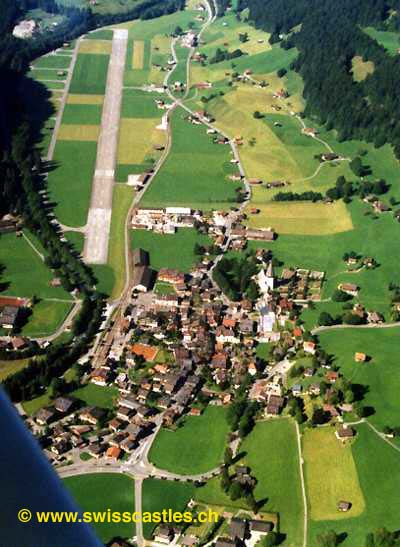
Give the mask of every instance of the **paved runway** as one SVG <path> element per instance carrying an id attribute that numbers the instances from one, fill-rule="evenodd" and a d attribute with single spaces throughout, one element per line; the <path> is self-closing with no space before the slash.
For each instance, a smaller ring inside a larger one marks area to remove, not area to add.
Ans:
<path id="1" fill-rule="evenodd" d="M 106 91 L 103 108 L 100 134 L 97 149 L 96 168 L 93 179 L 91 201 L 88 216 L 86 233 L 83 256 L 86 263 L 93 264 L 107 264 L 109 238 L 111 222 L 112 200 L 117 149 L 125 60 L 127 50 L 128 30 L 114 30 L 111 55 L 108 70 Z"/>

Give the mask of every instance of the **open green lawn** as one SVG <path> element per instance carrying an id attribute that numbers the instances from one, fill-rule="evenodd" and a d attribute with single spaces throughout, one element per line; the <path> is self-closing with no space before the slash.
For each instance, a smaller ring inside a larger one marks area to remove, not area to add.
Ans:
<path id="1" fill-rule="evenodd" d="M 360 486 L 350 444 L 343 445 L 335 436 L 335 429 L 332 427 L 307 430 L 303 438 L 303 455 L 305 462 L 305 473 L 307 494 L 311 519 L 318 521 L 323 520 L 341 520 L 359 516 L 365 509 L 364 498 Z M 340 500 L 351 501 L 352 506 L 349 513 L 338 512 L 337 505 Z"/>
<path id="2" fill-rule="evenodd" d="M 397 32 L 385 31 L 377 30 L 372 27 L 368 27 L 363 29 L 369 36 L 375 40 L 381 45 L 392 55 L 397 55 L 400 47 L 400 34 Z"/>
<path id="3" fill-rule="evenodd" d="M 71 56 L 51 54 L 40 58 L 33 62 L 33 66 L 36 68 L 49 68 L 53 69 L 64 70 L 68 68 L 71 62 Z"/>
<path id="4" fill-rule="evenodd" d="M 112 267 L 107 264 L 102 265 L 92 265 L 91 267 L 96 278 L 97 282 L 96 287 L 98 291 L 106 295 L 111 295 L 116 283 L 116 275 Z"/>
<path id="5" fill-rule="evenodd" d="M 330 354 L 335 355 L 335 364 L 339 366 L 345 377 L 355 383 L 367 386 L 368 390 L 363 403 L 374 408 L 376 413 L 368 419 L 381 431 L 386 424 L 393 427 L 400 425 L 400 409 L 398 399 L 398 395 L 400 388 L 400 368 L 397 349 L 400 341 L 400 328 L 378 329 L 357 329 L 335 330 L 320 333 L 319 337 L 322 347 Z M 363 352 L 372 358 L 368 363 L 356 363 L 353 356 L 357 352 Z"/>
<path id="6" fill-rule="evenodd" d="M 64 233 L 65 236 L 70 243 L 74 246 L 75 250 L 79 252 L 80 254 L 83 250 L 84 242 L 84 236 L 82 233 L 78 232 L 69 231 Z"/>
<path id="7" fill-rule="evenodd" d="M 30 416 L 34 414 L 39 410 L 44 407 L 49 405 L 51 400 L 50 395 L 47 390 L 46 392 L 39 396 L 31 400 L 23 402 L 23 408 L 27 415 Z"/>
<path id="8" fill-rule="evenodd" d="M 183 47 L 178 43 L 175 48 L 177 59 L 177 64 L 170 78 L 169 83 L 172 84 L 175 82 L 180 82 L 186 84 L 187 80 L 187 60 L 189 52 L 188 48 Z M 175 94 L 179 97 L 180 93 Z"/>
<path id="9" fill-rule="evenodd" d="M 199 235 L 195 229 L 187 228 L 181 228 L 174 234 L 159 234 L 144 230 L 133 230 L 131 233 L 131 244 L 132 248 L 142 248 L 150 253 L 150 266 L 156 270 L 166 267 L 176 269 L 184 273 L 188 273 L 190 269 L 194 266 L 199 259 L 194 253 L 194 247 L 196 243 L 203 245 L 208 245 L 212 242 L 208 236 Z"/>
<path id="10" fill-rule="evenodd" d="M 72 308 L 72 302 L 59 302 L 44 300 L 42 300 L 33 307 L 33 311 L 22 331 L 23 335 L 34 337 L 41 337 L 49 335 L 55 332 L 65 319 Z"/>
<path id="11" fill-rule="evenodd" d="M 90 406 L 95 406 L 106 409 L 112 409 L 114 406 L 114 401 L 118 396 L 118 389 L 115 387 L 104 386 L 100 386 L 90 383 L 83 387 L 76 390 L 72 393 L 73 396 L 81 400 L 86 404 Z"/>
<path id="12" fill-rule="evenodd" d="M 184 119 L 187 115 L 180 109 L 174 111 L 172 118 L 172 126 L 173 138 L 171 151 L 166 161 L 142 199 L 141 206 L 146 207 L 159 207 L 184 205 L 206 209 L 228 208 L 235 204 L 235 189 L 241 183 L 234 183 L 228 180 L 227 176 L 235 171 L 229 162 L 231 158 L 230 149 L 227 145 L 219 145 L 212 142 L 212 135 L 207 135 L 205 126 L 194 126 Z"/>
<path id="13" fill-rule="evenodd" d="M 193 496 L 195 489 L 194 485 L 187 483 L 165 481 L 154 479 L 146 479 L 143 483 L 143 490 L 142 503 L 144 512 L 160 512 L 165 509 L 170 509 L 174 511 L 183 511 L 189 501 Z M 146 539 L 150 539 L 153 531 L 156 525 L 151 523 L 143 523 L 143 531 Z"/>
<path id="14" fill-rule="evenodd" d="M 300 483 L 298 452 L 295 427 L 292 421 L 285 419 L 258 422 L 253 431 L 245 440 L 240 447 L 246 454 L 242 462 L 250 466 L 252 473 L 258 481 L 255 491 L 256 501 L 265 500 L 262 511 L 278 512 L 280 516 L 280 531 L 287 536 L 284 545 L 294 547 L 301 545 L 303 529 L 303 510 Z"/>
<path id="15" fill-rule="evenodd" d="M 155 102 L 157 99 L 166 100 L 166 96 L 162 94 L 152 93 L 134 89 L 124 89 L 121 111 L 121 118 L 137 118 L 141 119 L 146 118 L 161 118 L 165 111 L 158 109 L 158 108 Z"/>
<path id="16" fill-rule="evenodd" d="M 60 287 L 54 288 L 49 285 L 53 275 L 29 244 L 24 237 L 18 237 L 13 233 L 0 235 L 0 263 L 3 268 L 0 279 L 1 283 L 5 285 L 3 294 L 8 296 L 31 297 L 35 295 L 41 298 L 55 298 L 70 299 L 70 295 L 65 290 Z M 44 253 L 43 249 L 37 239 L 27 231 L 24 231 L 26 235 L 35 246 L 40 253 Z"/>
<path id="17" fill-rule="evenodd" d="M 333 529 L 339 534 L 344 534 L 343 547 L 364 547 L 366 535 L 369 532 L 385 526 L 390 530 L 397 530 L 400 517 L 400 502 L 398 494 L 400 486 L 400 462 L 399 453 L 381 439 L 369 428 L 367 424 L 357 426 L 357 437 L 351 448 L 357 471 L 359 481 L 366 505 L 364 512 L 356 518 L 351 518 L 351 512 L 348 519 L 309 522 L 309 547 L 316 547 L 320 545 L 316 540 L 317 535 Z M 335 465 L 334 459 L 331 465 Z"/>
<path id="18" fill-rule="evenodd" d="M 55 208 L 55 213 L 60 222 L 68 226 L 77 227 L 85 225 L 86 223 L 90 199 L 92 182 L 96 157 L 97 146 L 96 142 L 71 141 L 58 141 L 55 148 L 54 161 L 57 166 L 55 170 L 49 173 L 48 184 L 51 196 L 57 204 Z"/>
<path id="19" fill-rule="evenodd" d="M 108 55 L 94 54 L 80 54 L 78 55 L 70 87 L 70 93 L 83 94 L 99 94 L 101 95 L 105 93 L 109 57 Z"/>
<path id="20" fill-rule="evenodd" d="M 83 511 L 98 512 L 105 512 L 109 509 L 122 513 L 126 511 L 130 513 L 134 512 L 134 480 L 126 475 L 109 473 L 97 473 L 99 474 L 81 475 L 63 479 L 64 484 L 75 500 L 77 504 Z M 114 523 L 93 524 L 96 533 L 102 542 L 106 543 L 115 537 L 130 538 L 135 534 L 135 527 L 134 523 Z"/>
<path id="21" fill-rule="evenodd" d="M 163 429 L 158 434 L 150 452 L 150 460 L 158 467 L 174 472 L 184 474 L 197 474 L 208 471 L 218 466 L 222 461 L 227 433 L 229 428 L 225 418 L 226 410 L 220 407 L 208 407 L 202 415 L 197 417 L 187 417 L 183 426 L 174 431 Z"/>
<path id="22" fill-rule="evenodd" d="M 102 107 L 101 105 L 77 104 L 66 104 L 64 110 L 62 120 L 62 124 L 93 125 L 98 125 L 101 123 Z"/>
<path id="23" fill-rule="evenodd" d="M 112 40 L 113 38 L 113 31 L 108 29 L 102 29 L 97 31 L 88 33 L 85 38 L 85 39 L 98 40 Z"/>
<path id="24" fill-rule="evenodd" d="M 125 249 L 125 224 L 127 215 L 133 199 L 133 192 L 132 188 L 125 186 L 118 185 L 114 188 L 113 197 L 113 203 L 111 227 L 109 243 L 108 265 L 113 269 L 115 276 L 115 284 L 112 293 L 112 298 L 117 298 L 123 290 L 125 284 L 126 278 Z"/>

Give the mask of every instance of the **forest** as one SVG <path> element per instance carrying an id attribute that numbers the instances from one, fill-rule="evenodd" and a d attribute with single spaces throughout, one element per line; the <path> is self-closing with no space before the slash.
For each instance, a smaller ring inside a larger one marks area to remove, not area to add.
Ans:
<path id="1" fill-rule="evenodd" d="M 400 158 L 400 104 L 398 91 L 400 83 L 400 56 L 392 56 L 380 45 L 363 31 L 363 27 L 372 26 L 379 29 L 399 28 L 399 15 L 392 11 L 400 6 L 399 0 L 339 0 L 332 2 L 321 0 L 241 0 L 239 8 L 248 7 L 250 20 L 258 27 L 271 32 L 271 43 L 280 42 L 285 49 L 297 48 L 299 55 L 290 67 L 300 73 L 304 81 L 304 97 L 307 101 L 305 115 L 314 118 L 329 129 L 337 128 L 340 140 L 355 138 L 367 140 L 379 147 L 388 142 L 394 146 L 396 156 Z M 375 70 L 362 81 L 354 81 L 352 73 L 352 61 L 355 56 L 361 56 L 364 61 L 373 61 Z"/>

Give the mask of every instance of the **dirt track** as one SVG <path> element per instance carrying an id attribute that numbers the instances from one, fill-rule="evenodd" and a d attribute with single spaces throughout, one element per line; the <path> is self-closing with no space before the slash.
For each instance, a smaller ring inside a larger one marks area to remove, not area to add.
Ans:
<path id="1" fill-rule="evenodd" d="M 127 48 L 128 30 L 114 30 L 112 49 L 108 71 L 106 91 L 103 108 L 100 134 L 98 142 L 95 174 L 93 179 L 91 201 L 88 216 L 83 256 L 86 263 L 93 264 L 107 264 L 109 238 L 111 219 L 114 178 L 118 140 L 118 136 L 125 60 Z"/>

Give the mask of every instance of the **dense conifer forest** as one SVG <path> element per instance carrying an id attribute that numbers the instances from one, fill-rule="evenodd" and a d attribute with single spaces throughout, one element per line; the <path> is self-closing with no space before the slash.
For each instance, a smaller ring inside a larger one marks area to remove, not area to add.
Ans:
<path id="1" fill-rule="evenodd" d="M 369 25 L 382 30 L 397 30 L 400 25 L 400 16 L 395 10 L 400 7 L 400 2 L 392 0 L 339 0 L 332 2 L 319 0 L 241 0 L 239 8 L 249 7 L 249 18 L 256 26 L 271 32 L 271 42 L 280 42 L 283 48 L 297 47 L 299 54 L 292 67 L 302 75 L 305 84 L 304 96 L 307 101 L 306 114 L 316 116 L 328 129 L 337 128 L 340 139 L 358 138 L 373 142 L 378 147 L 388 142 L 393 144 L 397 157 L 400 157 L 400 103 L 398 90 L 400 86 L 400 56 L 392 56 L 380 45 L 362 30 Z M 359 83 L 354 80 L 351 71 L 354 56 L 361 56 L 364 61 L 372 61 L 375 67 L 374 72 Z"/>

